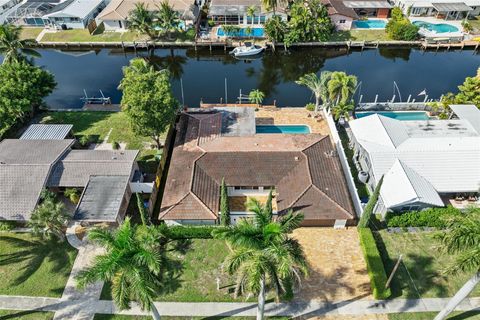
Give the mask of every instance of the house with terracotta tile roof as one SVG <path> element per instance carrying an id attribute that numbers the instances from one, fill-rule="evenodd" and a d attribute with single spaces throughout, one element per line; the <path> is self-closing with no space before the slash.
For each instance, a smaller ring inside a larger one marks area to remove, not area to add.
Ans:
<path id="1" fill-rule="evenodd" d="M 273 212 L 280 215 L 291 209 L 303 212 L 305 216 L 303 226 L 318 226 L 353 225 L 355 221 L 355 213 L 336 151 L 327 135 L 313 134 L 256 133 L 255 112 L 253 108 L 243 107 L 223 107 L 225 108 L 191 109 L 182 113 L 176 125 L 175 139 L 159 215 L 159 219 L 171 224 L 216 224 L 219 218 L 220 186 L 224 178 L 228 191 L 232 223 L 249 215 L 245 207 L 245 202 L 249 196 L 264 201 L 270 189 L 274 191 Z"/>

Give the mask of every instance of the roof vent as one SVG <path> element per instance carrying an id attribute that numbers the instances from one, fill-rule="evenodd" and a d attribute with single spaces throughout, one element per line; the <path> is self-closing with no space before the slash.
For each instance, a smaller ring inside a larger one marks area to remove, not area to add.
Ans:
<path id="1" fill-rule="evenodd" d="M 115 160 L 118 158 L 116 156 L 111 156 L 113 157 L 110 159 Z"/>
<path id="2" fill-rule="evenodd" d="M 258 143 L 254 143 L 255 146 L 258 146 Z"/>
<path id="3" fill-rule="evenodd" d="M 299 161 L 299 157 L 297 156 L 295 156 L 294 159 L 295 161 Z"/>

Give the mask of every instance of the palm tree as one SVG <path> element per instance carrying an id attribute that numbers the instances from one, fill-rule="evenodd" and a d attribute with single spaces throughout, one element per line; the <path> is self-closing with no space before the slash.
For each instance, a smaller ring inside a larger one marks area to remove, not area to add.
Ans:
<path id="1" fill-rule="evenodd" d="M 7 63 L 18 62 L 26 59 L 25 54 L 33 57 L 40 57 L 41 55 L 36 51 L 32 49 L 25 48 L 31 40 L 20 40 L 20 38 L 22 27 L 9 24 L 2 24 L 0 27 L 0 54 L 4 56 L 3 63 Z"/>
<path id="2" fill-rule="evenodd" d="M 253 26 L 254 22 L 255 14 L 257 10 L 256 6 L 252 5 L 247 8 L 247 16 L 251 18 L 252 19 L 252 23 L 251 23 Z"/>
<path id="3" fill-rule="evenodd" d="M 352 111 L 354 107 L 353 103 L 349 102 L 350 103 L 341 102 L 332 108 L 332 113 L 334 117 L 334 119 L 338 121 L 338 120 L 342 118 L 346 120 L 350 120 L 350 112 Z"/>
<path id="4" fill-rule="evenodd" d="M 303 214 L 290 211 L 277 219 L 273 219 L 272 206 L 272 194 L 270 193 L 266 204 L 262 205 L 254 198 L 249 199 L 246 204 L 249 211 L 253 213 L 253 217 L 249 219 L 242 219 L 236 225 L 226 229 L 220 229 L 213 232 L 214 237 L 226 240 L 232 250 L 224 262 L 230 275 L 237 274 L 237 280 L 235 294 L 250 292 L 258 296 L 257 320 L 263 319 L 265 306 L 266 291 L 270 288 L 275 288 L 277 302 L 282 294 L 293 295 L 293 284 L 299 283 L 301 274 L 307 275 L 307 265 L 302 248 L 297 240 L 291 238 L 287 235 L 298 227 L 303 219 Z"/>
<path id="5" fill-rule="evenodd" d="M 455 295 L 435 318 L 434 320 L 443 320 L 469 295 L 480 282 L 480 210 L 476 209 L 471 209 L 466 214 L 453 217 L 449 222 L 446 230 L 439 237 L 442 245 L 442 249 L 449 254 L 458 254 L 454 264 L 447 268 L 446 272 L 452 274 L 460 272 L 473 272 L 473 275 Z"/>
<path id="6" fill-rule="evenodd" d="M 332 72 L 328 71 L 322 71 L 319 78 L 315 73 L 310 73 L 303 76 L 299 78 L 296 82 L 297 84 L 305 86 L 310 89 L 315 96 L 315 111 L 318 112 L 321 102 L 324 107 L 328 104 L 329 99 L 328 84 L 331 78 Z"/>
<path id="7" fill-rule="evenodd" d="M 162 2 L 158 8 L 158 12 L 156 13 L 156 17 L 158 20 L 158 25 L 162 31 L 166 32 L 167 36 L 171 36 L 173 32 L 177 30 L 180 24 L 179 15 L 169 3 L 168 0 Z"/>
<path id="8" fill-rule="evenodd" d="M 264 97 L 265 99 L 265 94 L 261 91 L 257 89 L 251 90 L 248 97 L 250 102 L 255 104 L 260 105 L 262 104 Z"/>
<path id="9" fill-rule="evenodd" d="M 135 8 L 129 13 L 128 22 L 128 26 L 129 30 L 134 31 L 141 34 L 146 34 L 152 39 L 156 37 L 154 26 L 154 20 L 155 16 L 153 12 L 148 10 L 148 9 L 144 3 L 140 2 L 135 4 Z"/>
<path id="10" fill-rule="evenodd" d="M 122 310 L 130 308 L 132 300 L 137 301 L 143 310 L 151 311 L 153 319 L 160 319 L 160 315 L 154 304 L 154 300 L 161 287 L 162 277 L 165 267 L 166 256 L 162 246 L 166 238 L 165 229 L 160 226 L 133 226 L 128 216 L 117 230 L 94 229 L 87 234 L 89 239 L 105 248 L 106 253 L 96 257 L 92 266 L 80 272 L 76 279 L 78 287 L 84 288 L 89 284 L 99 281 L 110 281 L 112 285 L 112 294 L 115 304 Z"/>
<path id="11" fill-rule="evenodd" d="M 276 14 L 276 10 L 279 4 L 282 4 L 286 2 L 285 0 L 262 0 L 262 4 L 264 8 L 271 9 L 273 13 L 273 16 L 277 15 Z"/>
<path id="12" fill-rule="evenodd" d="M 337 104 L 341 102 L 345 103 L 350 100 L 356 89 L 357 85 L 357 80 L 356 76 L 348 75 L 344 72 L 333 72 L 329 81 L 328 82 L 328 87 L 329 97 L 332 101 L 336 101 Z"/>
<path id="13" fill-rule="evenodd" d="M 32 214 L 28 226 L 31 228 L 34 235 L 38 235 L 45 239 L 51 239 L 56 236 L 59 240 L 64 240 L 65 236 L 63 231 L 67 224 L 69 218 L 66 212 L 64 204 L 58 201 L 53 197 L 48 196 L 44 198 L 42 203 L 38 205 Z"/>
<path id="14" fill-rule="evenodd" d="M 64 192 L 64 196 L 70 200 L 73 204 L 78 204 L 80 197 L 76 188 L 66 188 Z"/>

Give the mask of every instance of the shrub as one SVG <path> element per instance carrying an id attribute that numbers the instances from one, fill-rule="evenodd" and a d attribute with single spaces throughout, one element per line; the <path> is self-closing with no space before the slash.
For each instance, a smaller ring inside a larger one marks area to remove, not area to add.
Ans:
<path id="1" fill-rule="evenodd" d="M 419 211 L 414 211 L 403 213 L 388 213 L 386 218 L 388 227 L 423 227 L 446 228 L 447 224 L 447 219 L 453 216 L 462 214 L 460 210 L 455 208 L 451 206 L 444 208 L 430 208 L 425 210 Z"/>
<path id="2" fill-rule="evenodd" d="M 369 223 L 371 216 L 372 215 L 378 200 L 379 195 L 381 186 L 383 182 L 383 176 L 382 176 L 375 189 L 367 204 L 364 209 L 358 225 L 358 227 L 363 227 L 361 228 L 369 227 Z"/>
<path id="3" fill-rule="evenodd" d="M 417 35 L 419 28 L 411 23 L 406 17 L 404 17 L 403 13 L 400 8 L 396 7 L 391 11 L 391 18 L 386 26 L 386 31 L 390 38 L 394 40 L 412 41 L 417 39 Z"/>
<path id="4" fill-rule="evenodd" d="M 64 196 L 68 198 L 73 204 L 78 204 L 80 197 L 76 188 L 66 188 L 64 192 Z"/>
<path id="5" fill-rule="evenodd" d="M 113 141 L 115 142 L 112 142 L 112 147 L 114 150 L 118 150 L 120 149 L 120 145 L 117 141 Z"/>
<path id="6" fill-rule="evenodd" d="M 315 104 L 313 103 L 309 103 L 304 107 L 309 111 L 315 111 Z"/>
<path id="7" fill-rule="evenodd" d="M 370 279 L 370 282 L 374 298 L 377 299 L 387 299 L 391 294 L 390 288 L 385 288 L 387 277 L 383 263 L 374 238 L 372 233 L 369 228 L 358 228 L 360 243 L 367 267 L 367 271 Z"/>
<path id="8" fill-rule="evenodd" d="M 91 141 L 91 136 L 89 135 L 82 135 L 79 139 L 79 143 L 84 147 L 88 145 Z"/>
<path id="9" fill-rule="evenodd" d="M 168 229 L 169 237 L 175 240 L 186 239 L 213 239 L 212 231 L 219 228 L 225 228 L 220 226 L 173 226 Z"/>
<path id="10" fill-rule="evenodd" d="M 15 227 L 15 223 L 13 222 L 7 221 L 3 221 L 1 222 L 0 223 L 0 231 L 10 231 L 14 229 Z"/>

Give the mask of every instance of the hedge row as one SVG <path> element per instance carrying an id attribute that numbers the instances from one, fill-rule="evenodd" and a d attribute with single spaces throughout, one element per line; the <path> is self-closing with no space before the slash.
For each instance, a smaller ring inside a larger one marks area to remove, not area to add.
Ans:
<path id="1" fill-rule="evenodd" d="M 370 279 L 370 282 L 373 293 L 374 299 L 387 299 L 391 294 L 390 288 L 384 289 L 387 281 L 387 277 L 382 260 L 372 233 L 369 228 L 358 228 L 360 243 L 365 259 L 367 267 L 367 271 Z"/>
<path id="2" fill-rule="evenodd" d="M 226 228 L 221 226 L 173 226 L 168 228 L 169 232 L 169 236 L 173 239 L 209 239 L 213 238 L 212 234 L 213 230 L 216 230 L 222 228 Z"/>
<path id="3" fill-rule="evenodd" d="M 460 210 L 455 208 L 451 206 L 444 208 L 432 208 L 426 209 L 422 211 L 414 211 L 402 213 L 389 213 L 386 218 L 388 227 L 423 227 L 446 228 L 446 224 L 449 217 L 462 214 Z"/>

